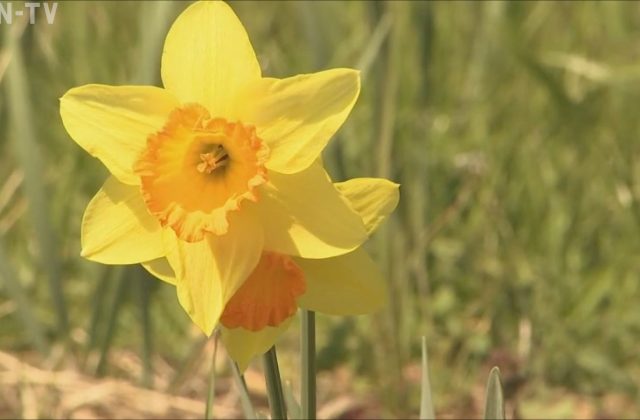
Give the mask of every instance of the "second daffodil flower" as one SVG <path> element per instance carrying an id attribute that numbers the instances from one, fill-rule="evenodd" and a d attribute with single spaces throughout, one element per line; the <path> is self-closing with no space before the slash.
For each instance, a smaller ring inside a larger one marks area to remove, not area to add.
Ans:
<path id="1" fill-rule="evenodd" d="M 89 204 L 82 223 L 82 256 L 106 264 L 141 264 L 162 278 L 162 269 L 174 275 L 179 300 L 194 322 L 207 334 L 211 334 L 224 312 L 231 324 L 261 326 L 264 321 L 247 320 L 247 314 L 224 311 L 230 300 L 242 308 L 243 283 L 250 283 L 255 271 L 276 281 L 290 281 L 293 300 L 302 299 L 309 286 L 293 256 L 309 260 L 349 255 L 367 239 L 367 227 L 356 206 L 371 200 L 391 202 L 398 189 L 386 181 L 358 181 L 357 191 L 382 182 L 378 199 L 364 196 L 358 205 L 333 185 L 319 161 L 321 151 L 349 114 L 360 92 L 359 72 L 348 69 L 336 69 L 283 79 L 264 78 L 244 27 L 229 6 L 216 0 L 194 3 L 178 17 L 166 37 L 160 70 L 164 87 L 87 85 L 69 90 L 61 99 L 61 116 L 67 132 L 82 148 L 102 161 L 112 175 Z M 284 305 L 268 316 L 267 325 L 288 319 L 291 305 Z M 252 289 L 244 294 L 271 293 L 272 288 Z"/>

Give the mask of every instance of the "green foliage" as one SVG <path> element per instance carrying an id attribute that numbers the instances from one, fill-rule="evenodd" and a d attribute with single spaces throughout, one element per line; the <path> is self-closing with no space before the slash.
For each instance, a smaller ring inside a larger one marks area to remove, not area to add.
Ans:
<path id="1" fill-rule="evenodd" d="M 426 337 L 422 336 L 422 343 L 421 378 L 421 386 L 420 409 L 420 419 L 435 419 L 434 407 L 429 375 L 429 369 Z"/>
<path id="2" fill-rule="evenodd" d="M 639 390 L 640 292 L 638 250 L 640 226 L 640 169 L 638 165 L 640 122 L 634 110 L 640 101 L 640 68 L 637 63 L 640 17 L 633 3 L 615 2 L 231 2 L 246 26 L 267 75 L 281 77 L 333 67 L 359 67 L 363 72 L 362 94 L 350 118 L 326 152 L 325 159 L 335 180 L 361 176 L 384 176 L 402 184 L 400 208 L 367 246 L 390 279 L 390 308 L 374 317 L 350 320 L 318 318 L 318 366 L 328 368 L 347 361 L 383 398 L 388 414 L 405 415 L 421 401 L 406 383 L 402 368 L 420 357 L 419 335 L 428 337 L 433 398 L 447 405 L 485 376 L 481 372 L 497 354 L 507 354 L 516 361 L 516 374 L 536 386 L 561 386 L 593 397 L 615 391 L 635 397 Z M 189 334 L 190 326 L 169 285 L 149 282 L 130 268 L 107 268 L 79 259 L 80 222 L 85 206 L 106 177 L 105 170 L 71 141 L 60 123 L 57 100 L 69 88 L 87 83 L 125 84 L 144 81 L 159 85 L 159 58 L 165 29 L 186 4 L 182 2 L 60 2 L 55 25 L 15 26 L 0 33 L 0 304 L 14 302 L 0 325 L 3 351 L 47 350 L 49 341 L 65 341 L 74 328 L 88 332 L 86 342 L 71 342 L 87 358 L 87 371 L 109 373 L 106 355 L 111 345 L 136 348 L 147 361 L 157 351 L 177 365 L 198 347 Z M 98 365 L 91 365 L 93 351 L 98 353 Z M 334 347 L 323 352 L 329 339 Z"/>
<path id="3" fill-rule="evenodd" d="M 500 370 L 495 366 L 490 372 L 485 392 L 485 402 L 484 419 L 489 420 L 505 420 L 505 411 L 503 391 L 500 376 Z"/>

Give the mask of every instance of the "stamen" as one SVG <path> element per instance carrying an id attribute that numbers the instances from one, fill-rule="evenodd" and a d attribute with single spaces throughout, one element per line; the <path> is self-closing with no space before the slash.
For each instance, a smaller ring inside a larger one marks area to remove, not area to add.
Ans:
<path id="1" fill-rule="evenodd" d="M 217 169 L 223 167 L 227 165 L 229 161 L 229 156 L 222 145 L 217 145 L 215 150 L 205 153 L 200 153 L 200 158 L 201 162 L 196 167 L 197 171 L 204 174 L 210 174 Z"/>

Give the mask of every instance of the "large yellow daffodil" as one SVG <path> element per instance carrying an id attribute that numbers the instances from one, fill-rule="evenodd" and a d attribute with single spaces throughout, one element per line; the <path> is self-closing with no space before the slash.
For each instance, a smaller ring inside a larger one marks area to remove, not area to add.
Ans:
<path id="1" fill-rule="evenodd" d="M 61 99 L 61 116 L 67 132 L 86 151 L 103 162 L 112 175 L 89 204 L 82 223 L 82 255 L 91 260 L 108 264 L 150 263 L 166 256 L 175 272 L 179 300 L 196 324 L 208 335 L 212 332 L 229 300 L 258 265 L 264 251 L 313 259 L 339 256 L 355 250 L 368 236 L 362 219 L 340 196 L 319 162 L 319 154 L 349 114 L 360 92 L 359 72 L 348 69 L 336 69 L 282 79 L 264 78 L 245 30 L 229 6 L 221 2 L 202 1 L 191 5 L 179 16 L 167 35 L 160 67 L 164 87 L 87 85 L 69 90 Z"/>
<path id="2" fill-rule="evenodd" d="M 289 326 L 298 307 L 332 315 L 359 315 L 373 312 L 383 307 L 387 296 L 384 279 L 376 265 L 363 249 L 358 249 L 347 254 L 327 259 L 310 259 L 288 256 L 271 252 L 263 252 L 259 263 L 251 274 L 226 305 L 221 318 L 222 339 L 229 354 L 237 363 L 243 371 L 253 357 L 266 352 Z M 359 213 L 370 235 L 395 208 L 399 198 L 397 185 L 382 179 L 353 179 L 335 185 L 352 209 Z M 172 285 L 178 283 L 170 264 L 163 258 L 143 265 L 153 274 Z"/>

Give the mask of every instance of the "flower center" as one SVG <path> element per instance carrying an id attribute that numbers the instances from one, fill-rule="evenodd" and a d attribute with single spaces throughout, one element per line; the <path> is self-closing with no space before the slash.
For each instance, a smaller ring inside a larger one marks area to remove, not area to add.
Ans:
<path id="1" fill-rule="evenodd" d="M 248 278 L 228 302 L 220 319 L 221 323 L 228 328 L 236 328 L 241 327 L 250 331 L 258 331 L 268 326 L 275 327 L 296 313 L 298 306 L 296 300 L 307 290 L 303 271 L 289 256 L 271 252 L 264 252 L 257 266 Z"/>
<path id="2" fill-rule="evenodd" d="M 200 154 L 200 158 L 201 162 L 197 165 L 196 169 L 201 173 L 211 174 L 215 170 L 223 167 L 227 165 L 229 161 L 229 156 L 226 151 L 222 145 L 216 145 L 212 151 Z"/>
<path id="3" fill-rule="evenodd" d="M 228 231 L 228 213 L 239 210 L 242 200 L 258 201 L 257 187 L 266 182 L 267 176 L 265 165 L 269 152 L 267 146 L 256 134 L 255 128 L 238 122 L 233 123 L 221 118 L 212 118 L 204 107 L 194 104 L 175 109 L 170 115 L 163 129 L 156 133 L 149 135 L 146 149 L 134 167 L 135 172 L 141 177 L 141 190 L 149 211 L 160 221 L 161 225 L 171 227 L 180 239 L 190 242 L 202 240 L 207 233 L 222 235 Z"/>

